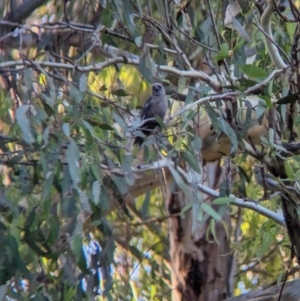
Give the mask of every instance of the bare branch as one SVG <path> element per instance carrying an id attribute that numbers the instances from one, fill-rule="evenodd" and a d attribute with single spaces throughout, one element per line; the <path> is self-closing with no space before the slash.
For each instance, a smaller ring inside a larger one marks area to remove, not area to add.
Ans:
<path id="1" fill-rule="evenodd" d="M 278 48 L 278 47 L 274 42 L 271 25 L 271 17 L 273 13 L 275 8 L 274 5 L 273 0 L 267 0 L 267 6 L 261 18 L 261 24 L 264 32 L 266 36 L 265 42 L 268 49 L 273 62 L 277 68 L 287 68 L 287 64 L 283 61 L 279 53 Z"/>
<path id="2" fill-rule="evenodd" d="M 229 196 L 235 199 L 230 203 L 239 207 L 250 209 L 264 216 L 273 220 L 280 225 L 285 226 L 285 222 L 283 216 L 272 211 L 260 205 L 259 205 L 257 201 L 252 201 L 238 198 L 232 194 Z M 174 166 L 173 162 L 167 159 L 163 159 L 155 162 L 151 164 L 136 166 L 131 169 L 136 173 L 137 173 L 164 168 L 166 168 L 170 165 Z M 198 183 L 197 186 L 200 191 L 206 194 L 216 198 L 220 197 L 220 193 L 202 184 Z M 181 168 L 177 166 L 177 170 L 184 180 L 189 184 L 190 180 L 186 172 L 181 169 Z"/>
<path id="3" fill-rule="evenodd" d="M 46 67 L 53 68 L 61 68 L 67 70 L 77 70 L 83 72 L 99 71 L 110 66 L 115 64 L 120 63 L 128 64 L 138 66 L 139 64 L 139 59 L 129 58 L 125 57 L 117 57 L 109 59 L 103 62 L 91 65 L 84 66 L 74 65 L 63 63 L 52 62 L 46 61 L 35 61 L 34 65 L 38 65 L 44 68 Z M 180 77 L 193 78 L 202 80 L 214 90 L 218 92 L 222 90 L 221 86 L 210 77 L 203 72 L 194 70 L 190 70 L 186 71 L 164 65 L 156 65 L 157 69 L 163 72 L 169 73 Z M 0 64 L 0 68 L 8 68 L 16 66 L 31 66 L 34 64 L 29 60 L 24 61 L 22 60 L 12 61 L 4 62 Z"/>
<path id="4" fill-rule="evenodd" d="M 266 77 L 266 78 L 255 85 L 246 89 L 243 93 L 239 92 L 229 92 L 221 94 L 217 94 L 201 98 L 190 104 L 185 106 L 179 111 L 177 112 L 169 118 L 171 120 L 180 115 L 184 112 L 188 110 L 192 109 L 197 105 L 202 104 L 206 102 L 221 99 L 225 99 L 223 98 L 241 95 L 246 95 L 250 94 L 254 91 L 268 83 L 274 76 L 281 73 L 285 71 L 287 69 L 278 69 L 273 71 L 272 70 L 271 74 Z"/>

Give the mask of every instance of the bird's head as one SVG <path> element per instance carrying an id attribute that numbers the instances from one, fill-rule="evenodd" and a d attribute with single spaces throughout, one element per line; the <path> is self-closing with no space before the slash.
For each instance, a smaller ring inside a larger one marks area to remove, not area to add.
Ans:
<path id="1" fill-rule="evenodd" d="M 165 95 L 165 91 L 163 86 L 161 85 L 163 84 L 157 83 L 156 83 L 152 85 L 152 95 L 159 96 L 163 96 Z"/>

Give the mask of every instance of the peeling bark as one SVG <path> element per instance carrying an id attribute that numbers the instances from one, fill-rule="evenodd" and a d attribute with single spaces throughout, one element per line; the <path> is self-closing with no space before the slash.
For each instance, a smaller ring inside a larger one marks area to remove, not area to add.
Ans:
<path id="1" fill-rule="evenodd" d="M 215 241 L 211 234 L 207 234 L 210 218 L 204 222 L 199 223 L 194 231 L 192 231 L 193 218 L 191 210 L 187 210 L 183 219 L 180 215 L 169 219 L 170 245 L 170 251 L 172 266 L 172 273 L 173 301 L 180 301 L 187 300 L 195 301 L 214 301 L 226 299 L 230 294 L 229 287 L 227 282 L 230 270 L 229 265 L 231 258 L 229 251 L 229 240 L 223 225 L 230 226 L 230 219 L 227 213 L 223 216 L 223 224 L 216 222 L 216 235 L 218 242 Z M 170 192 L 167 202 L 167 210 L 170 215 L 180 213 L 183 207 L 189 202 L 182 191 Z"/>

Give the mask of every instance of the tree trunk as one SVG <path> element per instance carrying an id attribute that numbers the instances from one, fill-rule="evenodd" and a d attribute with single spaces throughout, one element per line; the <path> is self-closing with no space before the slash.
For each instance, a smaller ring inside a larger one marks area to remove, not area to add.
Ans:
<path id="1" fill-rule="evenodd" d="M 231 288 L 229 284 L 230 264 L 232 258 L 229 252 L 229 242 L 224 226 L 229 230 L 230 224 L 230 217 L 226 212 L 223 216 L 222 223 L 216 222 L 215 230 L 217 243 L 208 228 L 211 217 L 204 222 L 199 223 L 194 231 L 192 230 L 193 220 L 192 210 L 187 210 L 183 219 L 180 215 L 169 219 L 170 246 L 170 250 L 172 266 L 172 273 L 173 301 L 181 301 L 185 300 L 192 301 L 212 301 L 223 300 L 231 295 Z M 175 193 L 169 193 L 167 204 L 167 209 L 169 214 L 179 214 L 186 204 L 190 202 L 181 190 Z M 222 173 L 218 164 L 215 164 L 214 171 L 215 172 L 214 183 L 209 187 L 218 186 L 222 177 Z M 204 201 L 207 202 L 212 200 L 207 197 Z M 218 208 L 214 207 L 217 212 Z"/>

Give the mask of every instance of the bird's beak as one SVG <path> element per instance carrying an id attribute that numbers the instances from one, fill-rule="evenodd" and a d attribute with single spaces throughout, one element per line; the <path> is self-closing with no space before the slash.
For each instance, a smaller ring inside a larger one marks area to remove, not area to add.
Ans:
<path id="1" fill-rule="evenodd" d="M 156 85 L 154 87 L 153 85 L 153 90 L 157 92 L 158 91 L 160 90 L 160 86 Z"/>

